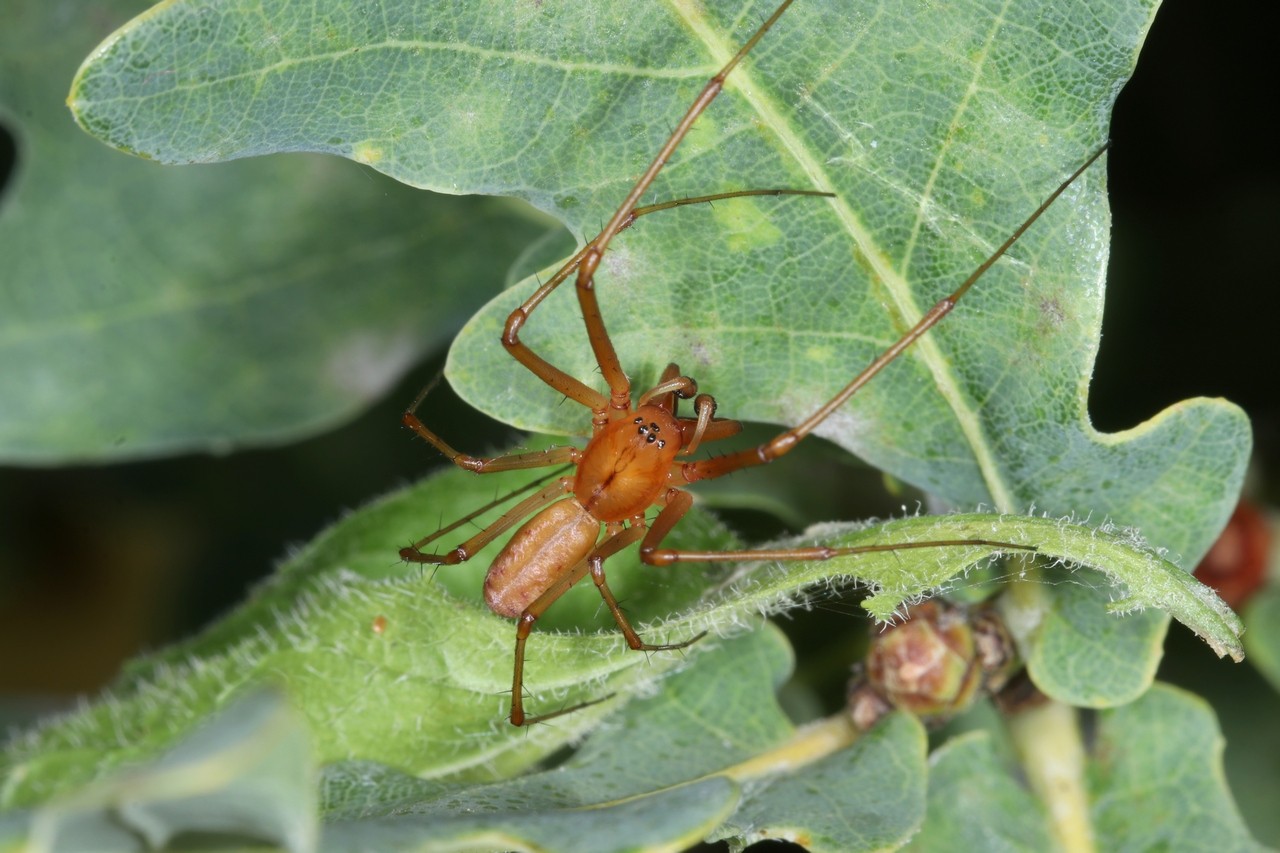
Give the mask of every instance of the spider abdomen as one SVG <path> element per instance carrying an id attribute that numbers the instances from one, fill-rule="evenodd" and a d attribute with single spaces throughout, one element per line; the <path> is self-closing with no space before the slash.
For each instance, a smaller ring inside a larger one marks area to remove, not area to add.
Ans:
<path id="1" fill-rule="evenodd" d="M 667 474 L 682 445 L 680 425 L 665 409 L 655 405 L 646 405 L 627 416 L 611 422 L 591 439 L 582 452 L 574 485 L 574 493 L 587 511 L 599 521 L 608 522 L 622 521 L 643 513 L 667 486 Z"/>
<path id="2" fill-rule="evenodd" d="M 484 582 L 484 594 L 487 605 L 496 614 L 510 618 L 519 617 L 526 608 L 590 553 L 599 536 L 600 524 L 577 500 L 571 498 L 551 504 L 535 515 L 514 534 L 490 566 Z"/>

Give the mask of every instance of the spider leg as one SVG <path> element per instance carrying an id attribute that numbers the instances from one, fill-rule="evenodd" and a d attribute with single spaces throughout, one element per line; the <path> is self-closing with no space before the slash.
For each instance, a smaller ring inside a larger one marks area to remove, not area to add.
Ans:
<path id="1" fill-rule="evenodd" d="M 610 418 L 620 417 L 630 410 L 630 383 L 622 368 L 615 349 L 605 327 L 594 288 L 594 274 L 613 237 L 635 218 L 635 210 L 641 199 L 673 154 L 699 116 L 722 90 L 726 78 L 786 10 L 792 0 L 785 0 L 726 64 L 707 83 L 676 126 L 671 135 L 597 237 L 587 245 L 577 261 L 576 288 L 590 343 L 601 371 L 610 389 L 608 408 Z"/>
<path id="2" fill-rule="evenodd" d="M 602 426 L 607 420 L 604 414 L 610 401 L 604 395 L 545 360 L 519 339 L 519 332 L 531 314 L 544 299 L 579 266 L 581 261 L 596 244 L 595 239 L 585 246 L 543 284 L 519 307 L 508 316 L 501 340 L 508 353 L 545 383 L 567 397 L 591 409 Z"/>
<path id="3" fill-rule="evenodd" d="M 686 463 L 681 470 L 685 482 L 717 478 L 744 468 L 768 463 L 784 455 L 846 402 L 871 379 L 953 310 L 958 302 L 973 285 L 1023 234 L 1066 189 L 1108 149 L 1109 142 L 1095 152 L 1048 196 L 1034 212 L 981 264 L 954 291 L 937 302 L 897 341 L 883 352 L 828 401 L 799 424 L 781 433 L 766 443 L 714 459 Z"/>
<path id="4" fill-rule="evenodd" d="M 985 546 L 1011 550 L 1035 552 L 1036 547 L 983 539 L 954 539 L 839 547 L 821 546 L 769 549 L 751 549 L 692 551 L 659 548 L 661 542 L 694 503 L 691 493 L 672 488 L 667 492 L 665 505 L 648 530 L 640 547 L 640 559 L 647 564 L 664 566 L 679 562 L 822 561 L 838 557 L 858 554 L 948 547 Z"/>
<path id="5" fill-rule="evenodd" d="M 596 549 L 586 560 L 587 566 L 593 580 L 631 650 L 652 651 L 675 650 L 685 648 L 705 636 L 705 631 L 683 642 L 664 644 L 648 644 L 638 635 L 621 609 L 616 598 L 608 586 L 604 571 L 604 563 L 606 559 L 634 542 L 638 541 L 647 533 L 641 518 L 639 523 L 634 523 L 624 531 L 608 540 Z"/>
<path id="6" fill-rule="evenodd" d="M 513 674 L 511 723 L 516 726 L 529 725 L 566 714 L 607 699 L 606 697 L 578 704 L 549 713 L 530 717 L 526 716 L 523 704 L 523 677 L 526 642 L 538 618 L 571 587 L 587 575 L 591 575 L 604 601 L 631 649 L 647 651 L 675 650 L 685 648 L 703 637 L 705 632 L 679 643 L 663 644 L 645 643 L 631 625 L 608 586 L 604 571 L 604 561 L 643 537 L 646 531 L 642 517 L 633 520 L 631 525 L 611 533 L 591 553 L 545 591 L 526 608 L 518 619 Z"/>
<path id="7" fill-rule="evenodd" d="M 400 549 L 400 557 L 409 562 L 452 565 L 464 562 L 486 545 L 536 511 L 556 501 L 572 489 L 572 479 L 562 478 L 518 503 L 489 525 L 454 549 L 442 554 L 423 553 L 420 549 L 452 529 L 454 525 L 432 534 L 407 547 Z"/>
<path id="8" fill-rule="evenodd" d="M 565 466 L 540 477 L 522 486 L 504 494 L 456 519 L 428 536 L 417 542 L 413 547 L 419 550 L 425 545 L 475 521 L 479 517 L 525 493 L 535 491 L 553 479 L 565 474 L 572 466 Z"/>
<path id="9" fill-rule="evenodd" d="M 605 245 L 619 231 L 624 230 L 642 216 L 673 208 L 747 196 L 779 196 L 788 195 L 834 197 L 832 193 L 820 191 L 773 188 L 731 191 L 673 200 L 645 206 L 630 208 L 615 231 L 608 236 L 602 231 L 563 265 L 523 303 L 508 316 L 501 341 L 509 354 L 552 388 L 599 414 L 601 426 L 608 420 L 605 413 L 609 406 L 609 398 L 543 359 L 518 337 L 520 332 L 532 313 L 543 300 L 581 266 L 582 259 L 595 251 L 602 255 L 602 239 Z M 592 290 L 588 297 L 594 312 L 590 314 L 583 308 L 589 336 L 602 336 L 614 364 L 618 361 L 610 343 Z M 626 395 L 629 406 L 630 385 L 622 375 L 627 389 Z M 592 337 L 594 350 L 596 337 Z"/>

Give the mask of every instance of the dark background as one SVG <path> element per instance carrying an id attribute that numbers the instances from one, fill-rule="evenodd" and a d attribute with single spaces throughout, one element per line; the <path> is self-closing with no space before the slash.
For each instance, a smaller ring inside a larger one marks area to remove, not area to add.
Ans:
<path id="1" fill-rule="evenodd" d="M 1260 26 L 1261 3 L 1210 4 L 1171 0 L 1159 11 L 1134 76 L 1119 98 L 1114 117 L 1109 172 L 1114 231 L 1102 346 L 1093 381 L 1091 411 L 1098 428 L 1107 431 L 1129 427 L 1173 402 L 1195 395 L 1223 396 L 1242 405 L 1254 420 L 1258 493 L 1276 501 L 1280 403 L 1275 387 L 1274 323 L 1280 303 L 1275 265 L 1269 251 L 1280 223 L 1280 175 L 1272 100 L 1278 79 L 1272 49 Z"/>
<path id="2" fill-rule="evenodd" d="M 338 432 L 284 448 L 111 466 L 52 469 L 0 469 L 0 663 L 0 722 L 104 685 L 125 657 L 194 630 L 242 598 L 248 584 L 268 573 L 290 544 L 306 541 L 343 511 L 423 474 L 439 457 L 399 428 L 397 415 L 440 366 L 437 362 L 416 371 L 383 403 Z M 1173 402 L 1196 395 L 1224 396 L 1242 405 L 1253 416 L 1257 441 L 1252 493 L 1274 503 L 1280 454 L 1271 326 L 1280 306 L 1269 248 L 1275 239 L 1280 192 L 1274 133 L 1266 123 L 1274 116 L 1274 48 L 1258 3 L 1218 4 L 1169 0 L 1158 14 L 1134 78 L 1120 97 L 1114 120 L 1109 166 L 1114 232 L 1108 300 L 1090 410 L 1100 431 L 1130 428 Z M 481 423 L 452 425 L 472 450 L 502 444 L 508 430 Z M 14 155 L 12 140 L 0 127 L 0 193 Z M 442 389 L 432 406 L 462 410 Z"/>

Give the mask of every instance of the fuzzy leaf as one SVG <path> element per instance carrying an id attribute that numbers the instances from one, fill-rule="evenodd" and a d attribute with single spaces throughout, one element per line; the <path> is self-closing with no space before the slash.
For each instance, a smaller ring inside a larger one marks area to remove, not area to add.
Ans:
<path id="1" fill-rule="evenodd" d="M 321 763 L 353 758 L 384 762 L 422 776 L 511 774 L 550 754 L 612 711 L 617 701 L 582 710 L 572 717 L 573 726 L 539 726 L 520 732 L 505 723 L 511 685 L 513 624 L 488 612 L 480 596 L 484 569 L 497 547 L 484 550 L 469 564 L 428 573 L 397 560 L 396 548 L 429 532 L 440 516 L 454 517 L 491 501 L 496 481 L 452 469 L 348 516 L 295 555 L 248 602 L 193 639 L 134 662 L 101 701 L 13 740 L 0 760 L 0 807 L 29 805 L 160 753 L 248 686 L 265 681 L 282 687 L 307 718 Z M 593 585 L 586 583 L 568 592 L 549 613 L 529 643 L 528 700 L 532 710 L 552 710 L 571 696 L 595 699 L 613 690 L 628 698 L 688 659 L 678 654 L 626 654 Z M 641 572 L 633 550 L 609 561 L 609 581 L 639 626 L 682 609 L 701 593 L 709 579 L 702 571 Z M 705 515 L 695 514 L 681 524 L 677 540 L 686 547 L 715 548 L 733 544 L 727 533 Z M 535 478 L 537 471 L 503 477 L 503 487 Z"/>
<path id="2" fill-rule="evenodd" d="M 355 759 L 382 762 L 423 777 L 507 777 L 545 757 L 672 672 L 717 647 L 711 638 L 678 653 L 629 653 L 592 584 L 580 584 L 557 602 L 538 627 L 570 629 L 571 634 L 539 629 L 530 640 L 525 686 L 534 713 L 611 694 L 616 698 L 574 713 L 570 725 L 542 725 L 522 733 L 505 724 L 511 680 L 512 623 L 487 612 L 481 598 L 482 570 L 497 546 L 479 552 L 473 563 L 425 573 L 397 561 L 390 543 L 410 542 L 423 533 L 424 518 L 453 517 L 491 500 L 494 479 L 451 469 L 343 519 L 294 557 L 248 603 L 197 638 L 134 664 L 105 700 L 15 739 L 0 759 L 2 806 L 31 805 L 161 752 L 249 685 L 265 681 L 280 685 L 308 718 L 321 763 Z M 804 603 L 831 585 L 856 579 L 877 591 L 866 605 L 876 615 L 889 617 L 902 602 L 963 581 L 966 569 L 1000 549 L 971 545 L 864 554 L 823 562 L 746 564 L 733 573 L 687 565 L 662 569 L 640 566 L 633 548 L 608 561 L 609 582 L 644 637 L 660 642 L 681 640 L 706 630 L 715 638 L 758 626 L 760 615 Z M 1135 546 L 1133 539 L 1047 519 L 973 515 L 905 518 L 879 526 L 812 530 L 808 539 L 848 545 L 984 538 L 1037 547 L 1039 556 L 1104 571 L 1145 606 L 1168 608 L 1227 652 L 1238 653 L 1238 624 L 1216 599 L 1179 570 Z M 667 540 L 675 548 L 721 549 L 735 546 L 732 538 L 706 516 L 694 511 Z M 505 486 L 534 481 L 538 471 L 504 475 Z M 500 505 L 475 521 L 481 525 L 505 509 Z"/>

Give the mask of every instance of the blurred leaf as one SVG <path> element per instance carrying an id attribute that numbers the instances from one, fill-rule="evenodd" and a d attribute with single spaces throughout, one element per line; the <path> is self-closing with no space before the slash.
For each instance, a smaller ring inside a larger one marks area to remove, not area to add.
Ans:
<path id="1" fill-rule="evenodd" d="M 438 850 L 480 835 L 501 834 L 511 847 L 566 850 L 681 848 L 702 839 L 724 820 L 738 802 L 738 785 L 727 779 L 702 779 L 786 742 L 794 730 L 773 700 L 773 690 L 790 669 L 790 651 L 776 628 L 738 638 L 700 656 L 694 666 L 665 682 L 657 696 L 634 703 L 596 728 L 570 759 L 549 770 L 486 784 L 461 784 L 412 778 L 361 763 L 336 765 L 325 775 L 326 847 L 336 842 L 336 849 L 402 849 L 391 842 L 428 837 Z M 577 729 L 576 715 L 551 725 Z"/>
<path id="2" fill-rule="evenodd" d="M 1087 759 L 1093 838 L 1099 850 L 1188 850 L 1241 851 L 1262 849 L 1249 834 L 1227 790 L 1222 770 L 1223 739 L 1212 712 L 1201 699 L 1168 685 L 1158 684 L 1132 704 L 1098 713 L 1097 733 Z M 1022 788 L 1014 769 L 998 757 L 989 734 L 978 731 L 955 738 L 931 756 L 928 819 L 909 849 L 918 851 L 979 850 L 1053 850 L 1045 809 Z"/>
<path id="3" fill-rule="evenodd" d="M 270 841 L 294 853 L 315 850 L 318 830 L 315 802 L 315 771 L 302 722 L 275 693 L 261 692 L 241 698 L 158 759 L 103 778 L 82 790 L 49 803 L 25 815 L 31 851 L 140 851 L 164 849 L 178 836 L 198 836 L 218 840 L 224 848 Z M 19 820 L 11 820 L 6 830 L 18 836 Z"/>
<path id="4" fill-rule="evenodd" d="M 1267 679 L 1276 690 L 1280 692 L 1280 584 L 1273 582 L 1253 597 L 1244 613 L 1244 623 L 1246 627 L 1245 645 L 1252 663 Z"/>
<path id="5" fill-rule="evenodd" d="M 899 714 L 850 746 L 852 732 L 837 725 L 796 731 L 777 707 L 773 692 L 790 668 L 790 653 L 779 631 L 770 629 L 734 639 L 699 657 L 693 665 L 664 682 L 657 696 L 636 702 L 595 729 L 572 758 L 554 769 L 486 785 L 462 785 L 414 779 L 363 764 L 335 766 L 328 775 L 325 850 L 381 849 L 421 849 L 436 850 L 485 838 L 490 846 L 564 850 L 678 849 L 707 836 L 732 813 L 734 817 L 714 834 L 746 843 L 769 837 L 803 838 L 810 850 L 880 850 L 912 833 L 923 817 L 924 733 L 915 719 Z M 815 745 L 828 755 L 811 764 Z M 696 832 L 681 834 L 688 821 L 695 820 Z"/>
<path id="6" fill-rule="evenodd" d="M 1175 628 L 1171 629 L 1158 677 L 1211 702 L 1225 742 L 1223 757 L 1227 778 L 1235 801 L 1247 824 L 1258 839 L 1274 848 L 1280 844 L 1280 812 L 1274 806 L 1280 799 L 1280 728 L 1274 724 L 1280 717 L 1280 691 L 1263 676 L 1253 649 L 1257 639 L 1255 631 L 1261 623 L 1252 620 L 1255 614 L 1247 608 L 1243 615 L 1246 628 L 1242 638 L 1248 655 L 1245 667 L 1217 667 L 1204 653 L 1198 640 Z"/>
<path id="7" fill-rule="evenodd" d="M 6 269 L 0 292 L 0 392 L 0 459 L 27 464 L 140 457 L 300 438 L 352 417 L 381 394 L 426 351 L 443 343 L 471 312 L 500 288 L 506 266 L 522 246 L 548 227 L 510 204 L 489 200 L 447 199 L 420 193 L 334 158 L 296 157 L 174 171 L 121 156 L 83 136 L 62 105 L 77 63 L 102 35 L 148 4 L 135 0 L 101 0 L 72 4 L 17 0 L 6 5 L 0 36 L 0 123 L 17 138 L 17 167 L 0 202 L 0 254 Z"/>
<path id="8" fill-rule="evenodd" d="M 464 810 L 472 791 L 449 792 L 414 805 L 414 813 L 336 822 L 326 826 L 323 850 L 327 853 L 355 853 L 372 849 L 383 851 L 431 851 L 524 849 L 592 853 L 644 850 L 679 850 L 695 843 L 712 830 L 735 805 L 738 791 L 726 778 L 714 777 L 627 800 L 601 803 L 589 798 L 591 808 L 574 808 L 570 798 L 549 806 L 522 800 L 485 804 L 504 810 L 492 813 L 468 814 Z M 435 811 L 424 816 L 418 809 Z"/>
<path id="9" fill-rule="evenodd" d="M 906 848 L 911 851 L 980 850 L 990 853 L 1054 849 L 1054 845 L 1043 805 L 1015 779 L 1011 769 L 997 758 L 988 733 L 976 730 L 952 739 L 931 754 L 928 784 L 928 810 L 923 829 Z"/>
<path id="10" fill-rule="evenodd" d="M 771 839 L 789 840 L 811 851 L 875 851 L 896 848 L 917 831 L 925 815 L 926 761 L 927 740 L 921 724 L 913 717 L 902 713 L 892 715 L 849 747 L 790 773 L 780 774 L 766 787 L 744 797 L 743 805 L 716 837 L 740 838 L 747 843 Z"/>
<path id="11" fill-rule="evenodd" d="M 1093 799 L 1093 817 L 1099 850 L 1146 850 L 1159 849 L 1237 851 L 1262 849 L 1250 836 L 1227 789 L 1222 770 L 1223 739 L 1211 709 L 1199 697 L 1159 683 L 1139 700 L 1129 705 L 1100 713 L 1097 735 L 1091 751 L 1090 793 Z"/>

